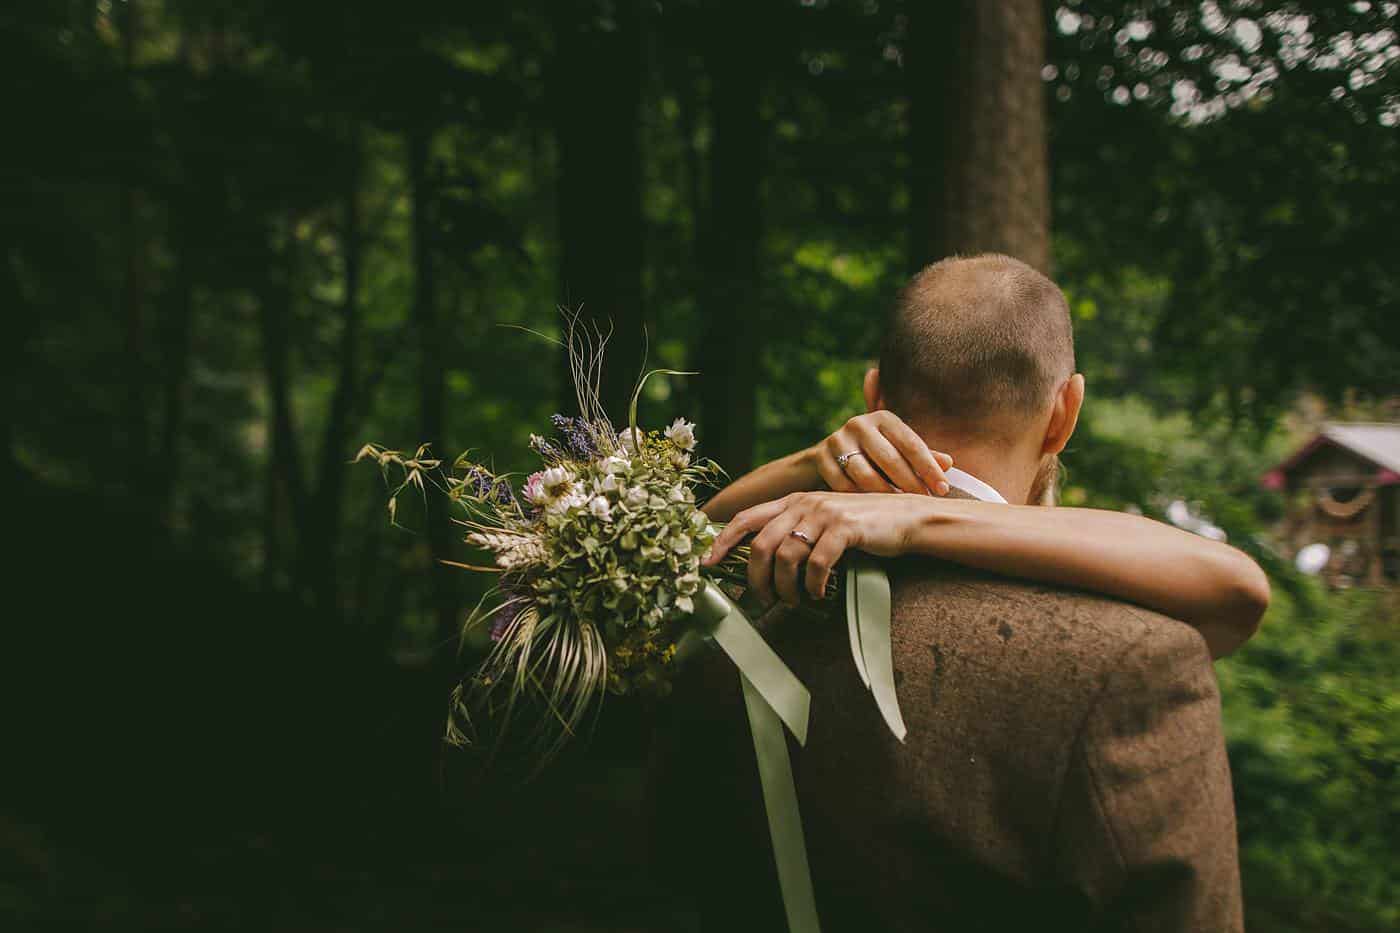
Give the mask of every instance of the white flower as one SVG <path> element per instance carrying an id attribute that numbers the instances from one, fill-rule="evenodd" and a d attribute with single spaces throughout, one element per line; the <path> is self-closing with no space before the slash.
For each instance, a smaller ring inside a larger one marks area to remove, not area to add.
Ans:
<path id="1" fill-rule="evenodd" d="M 690 463 L 690 454 L 678 448 L 671 451 L 669 459 L 671 466 L 676 469 L 684 469 Z"/>
<path id="2" fill-rule="evenodd" d="M 557 499 L 570 491 L 575 480 L 575 475 L 565 467 L 553 467 L 543 471 L 540 478 L 543 495 L 548 499 Z"/>
<path id="3" fill-rule="evenodd" d="M 648 500 L 648 494 L 645 488 L 639 486 L 635 486 L 628 489 L 625 495 L 625 500 L 628 506 L 639 507 L 645 504 Z"/>
<path id="4" fill-rule="evenodd" d="M 686 451 L 690 451 L 694 449 L 696 443 L 695 432 L 695 424 L 687 421 L 682 418 L 677 418 L 665 432 L 666 438 L 679 449 Z"/>
<path id="5" fill-rule="evenodd" d="M 644 621 L 650 626 L 654 626 L 662 620 L 663 612 L 660 608 L 654 607 L 646 611 L 643 617 Z"/>
<path id="6" fill-rule="evenodd" d="M 701 585 L 701 579 L 698 573 L 690 572 L 680 577 L 677 582 L 677 591 L 686 597 L 698 591 Z"/>
<path id="7" fill-rule="evenodd" d="M 562 513 L 574 508 L 583 506 L 588 503 L 588 498 L 584 493 L 577 491 L 571 491 L 546 503 L 546 509 L 551 512 Z"/>
<path id="8" fill-rule="evenodd" d="M 603 521 L 608 521 L 610 517 L 610 505 L 606 497 L 602 496 L 595 496 L 589 503 L 589 510 L 595 517 Z"/>
<path id="9" fill-rule="evenodd" d="M 686 535 L 676 535 L 671 542 L 673 551 L 679 555 L 685 555 L 690 553 L 692 549 L 692 541 L 690 537 Z"/>
<path id="10" fill-rule="evenodd" d="M 601 467 L 604 472 L 608 474 L 625 473 L 630 471 L 631 467 L 631 462 L 628 458 L 618 455 L 610 455 L 601 462 Z"/>
<path id="11" fill-rule="evenodd" d="M 699 531 L 705 528 L 708 522 L 708 519 L 705 513 L 697 509 L 691 516 L 691 524 L 694 530 Z"/>
<path id="12" fill-rule="evenodd" d="M 677 503 L 686 501 L 687 497 L 687 491 L 682 485 L 678 484 L 671 488 L 669 496 L 671 501 Z"/>
<path id="13" fill-rule="evenodd" d="M 635 428 L 628 428 L 620 432 L 618 438 L 623 449 L 630 455 L 636 455 L 640 448 L 643 436 L 642 430 Z"/>
<path id="14" fill-rule="evenodd" d="M 595 489 L 600 492 L 611 492 L 620 491 L 621 485 L 616 476 L 612 474 L 607 474 L 599 481 L 595 483 Z"/>
<path id="15" fill-rule="evenodd" d="M 693 613 L 694 609 L 694 603 L 692 597 L 685 595 L 681 595 L 676 598 L 675 603 L 676 608 L 681 612 L 687 614 Z"/>

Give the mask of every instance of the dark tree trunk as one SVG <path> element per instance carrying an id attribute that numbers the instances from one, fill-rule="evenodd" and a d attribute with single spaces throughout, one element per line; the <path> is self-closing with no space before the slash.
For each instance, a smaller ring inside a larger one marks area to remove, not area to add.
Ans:
<path id="1" fill-rule="evenodd" d="M 764 34 L 757 19 L 735 1 L 719 5 L 727 15 L 708 18 L 713 28 L 707 38 L 707 71 L 712 77 L 713 137 L 709 185 L 710 201 L 700 240 L 703 275 L 703 331 L 700 349 L 701 411 L 708 453 L 735 475 L 751 468 L 756 424 L 756 391 L 763 331 L 759 276 L 763 131 L 760 110 Z M 733 29 L 732 23 L 747 18 L 747 29 Z"/>
<path id="2" fill-rule="evenodd" d="M 445 393 L 444 335 L 438 307 L 434 257 L 434 226 L 431 214 L 434 195 L 430 159 L 431 131 L 425 126 L 416 126 L 407 133 L 408 163 L 412 210 L 412 257 L 414 273 L 413 317 L 419 340 L 419 436 L 423 442 L 432 444 L 439 455 L 445 454 Z M 455 582 L 448 569 L 439 563 L 449 553 L 451 532 L 445 505 L 440 496 L 428 496 L 427 501 L 426 529 L 432 563 L 430 574 L 432 598 L 440 634 L 445 637 L 456 628 L 457 599 Z"/>
<path id="3" fill-rule="evenodd" d="M 334 613 L 340 607 L 336 556 L 339 547 L 347 463 L 351 453 L 349 437 L 360 379 L 360 279 L 363 245 L 360 211 L 361 139 L 359 127 L 353 124 L 349 129 L 350 166 L 344 194 L 341 241 L 344 275 L 338 355 L 338 371 L 321 444 L 316 491 L 316 521 L 315 550 L 309 562 L 317 603 L 323 612 Z"/>
<path id="4" fill-rule="evenodd" d="M 193 191 L 180 190 L 169 210 L 170 226 L 168 237 L 175 259 L 173 286 L 163 329 L 163 405 L 160 426 L 160 471 L 163 478 L 159 492 L 163 525 L 171 533 L 175 531 L 183 460 L 182 440 L 188 398 L 195 280 Z M 187 33 L 183 28 L 178 35 L 177 59 L 188 77 L 190 67 L 190 48 Z"/>
<path id="5" fill-rule="evenodd" d="M 162 376 L 163 380 L 159 473 L 162 478 L 159 492 L 164 526 L 171 531 L 175 527 L 179 484 L 181 480 L 182 445 L 190 366 L 194 282 L 188 222 L 182 214 L 175 224 L 175 263 L 174 282 L 164 327 Z"/>
<path id="6" fill-rule="evenodd" d="M 1009 254 L 1043 270 L 1049 265 L 1049 189 L 1044 91 L 1039 73 L 1045 58 L 1044 6 L 1036 0 L 983 3 L 960 0 L 940 7 L 911 4 L 906 54 L 911 104 L 911 260 L 915 268 L 946 255 L 993 251 Z"/>
<path id="7" fill-rule="evenodd" d="M 4 463 L 0 465 L 0 482 L 5 482 L 5 489 L 16 490 L 21 473 L 16 446 L 15 426 L 18 400 L 17 386 L 21 364 L 36 326 L 38 315 L 27 304 L 20 280 L 18 251 L 15 244 L 0 242 L 0 247 L 4 248 L 0 255 L 0 302 L 15 312 L 7 325 L 8 334 L 0 360 L 0 444 L 4 445 L 0 453 Z"/>
<path id="8" fill-rule="evenodd" d="M 141 194 L 134 180 L 128 178 L 120 187 L 118 208 L 122 258 L 122 282 L 118 298 L 119 314 L 122 321 L 126 375 L 124 418 L 127 448 L 125 462 L 129 472 L 129 491 L 143 496 L 150 493 L 148 465 L 150 461 L 147 382 L 149 378 L 146 345 L 145 301 L 146 293 L 146 246 L 140 230 Z M 140 11 L 136 0 L 122 4 L 121 29 L 123 67 L 129 81 L 133 82 L 140 27 Z"/>
<path id="9" fill-rule="evenodd" d="M 585 319 L 596 320 L 604 332 L 612 328 L 601 392 L 608 412 L 619 423 L 625 418 L 626 406 L 642 364 L 645 322 L 642 291 L 643 251 L 639 134 L 642 75 L 642 41 L 637 0 L 618 0 L 607 24 L 590 3 L 557 4 L 558 51 L 551 76 L 551 92 L 559 159 L 558 194 L 561 249 L 561 303 L 570 309 L 583 308 Z M 567 411 L 574 409 L 572 389 L 566 381 L 559 392 Z"/>
<path id="10" fill-rule="evenodd" d="M 308 494 L 303 472 L 300 447 L 291 400 L 292 386 L 290 335 L 291 289 L 288 257 L 270 251 L 259 301 L 259 327 L 265 385 L 268 395 L 270 430 L 267 497 L 264 530 L 265 582 L 270 586 L 276 583 L 281 557 L 284 553 L 300 557 L 301 547 L 284 548 L 281 536 L 283 527 L 290 524 L 297 540 L 315 532 L 310 525 Z M 292 584 L 299 582 L 302 567 L 290 567 Z"/>

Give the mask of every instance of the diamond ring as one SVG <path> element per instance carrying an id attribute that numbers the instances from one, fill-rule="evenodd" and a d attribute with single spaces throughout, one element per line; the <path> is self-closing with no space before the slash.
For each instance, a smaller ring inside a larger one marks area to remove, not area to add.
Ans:
<path id="1" fill-rule="evenodd" d="M 862 450 L 857 449 L 843 454 L 836 458 L 838 464 L 841 469 L 845 470 L 849 460 L 857 456 L 865 456 Z"/>
<path id="2" fill-rule="evenodd" d="M 798 529 L 794 529 L 788 534 L 802 541 L 810 547 L 814 547 L 814 542 L 806 533 Z"/>

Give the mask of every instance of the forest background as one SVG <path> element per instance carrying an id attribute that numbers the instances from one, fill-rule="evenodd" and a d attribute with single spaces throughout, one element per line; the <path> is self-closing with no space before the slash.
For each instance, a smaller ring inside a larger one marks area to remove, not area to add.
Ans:
<path id="1" fill-rule="evenodd" d="M 475 584 L 435 560 L 469 558 L 438 504 L 390 528 L 379 474 L 347 465 L 362 442 L 493 452 L 499 469 L 527 468 L 526 439 L 567 406 L 561 354 L 508 324 L 557 333 L 561 304 L 613 322 L 607 397 L 631 388 L 647 333 L 651 363 L 702 374 L 648 382 L 642 421 L 698 420 L 703 451 L 734 472 L 817 439 L 859 408 L 859 384 L 893 293 L 913 268 L 948 253 L 1000 249 L 1049 269 L 1069 294 L 1091 398 L 1067 462 L 1066 502 L 1162 514 L 1177 499 L 1219 526 L 1270 570 L 1276 598 L 1261 634 L 1219 668 L 1236 790 L 1248 920 L 1255 931 L 1400 930 L 1400 630 L 1393 593 L 1324 590 L 1276 554 L 1269 533 L 1286 503 L 1258 479 L 1326 418 L 1396 419 L 1399 391 L 1400 43 L 1396 3 L 1145 0 L 920 4 L 912 0 L 473 1 L 19 0 L 0 13 L 9 132 L 0 152 L 0 299 L 6 315 L 0 423 L 11 557 L 4 645 L 5 792 L 0 801 L 0 916 L 7 929 L 685 929 L 690 908 L 647 862 L 641 797 L 646 716 L 618 702 L 596 738 L 526 789 L 467 778 L 439 743 L 457 631 Z"/>

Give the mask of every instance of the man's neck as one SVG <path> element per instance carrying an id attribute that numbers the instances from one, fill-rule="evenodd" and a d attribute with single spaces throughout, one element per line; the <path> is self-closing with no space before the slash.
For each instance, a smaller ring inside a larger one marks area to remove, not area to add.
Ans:
<path id="1" fill-rule="evenodd" d="M 1036 476 L 1035 465 L 1022 463 L 1023 458 L 1009 453 L 1002 448 L 989 448 L 981 445 L 952 443 L 925 436 L 925 440 L 931 448 L 949 453 L 954 458 L 954 466 L 992 487 L 1010 504 L 1026 504 Z"/>

